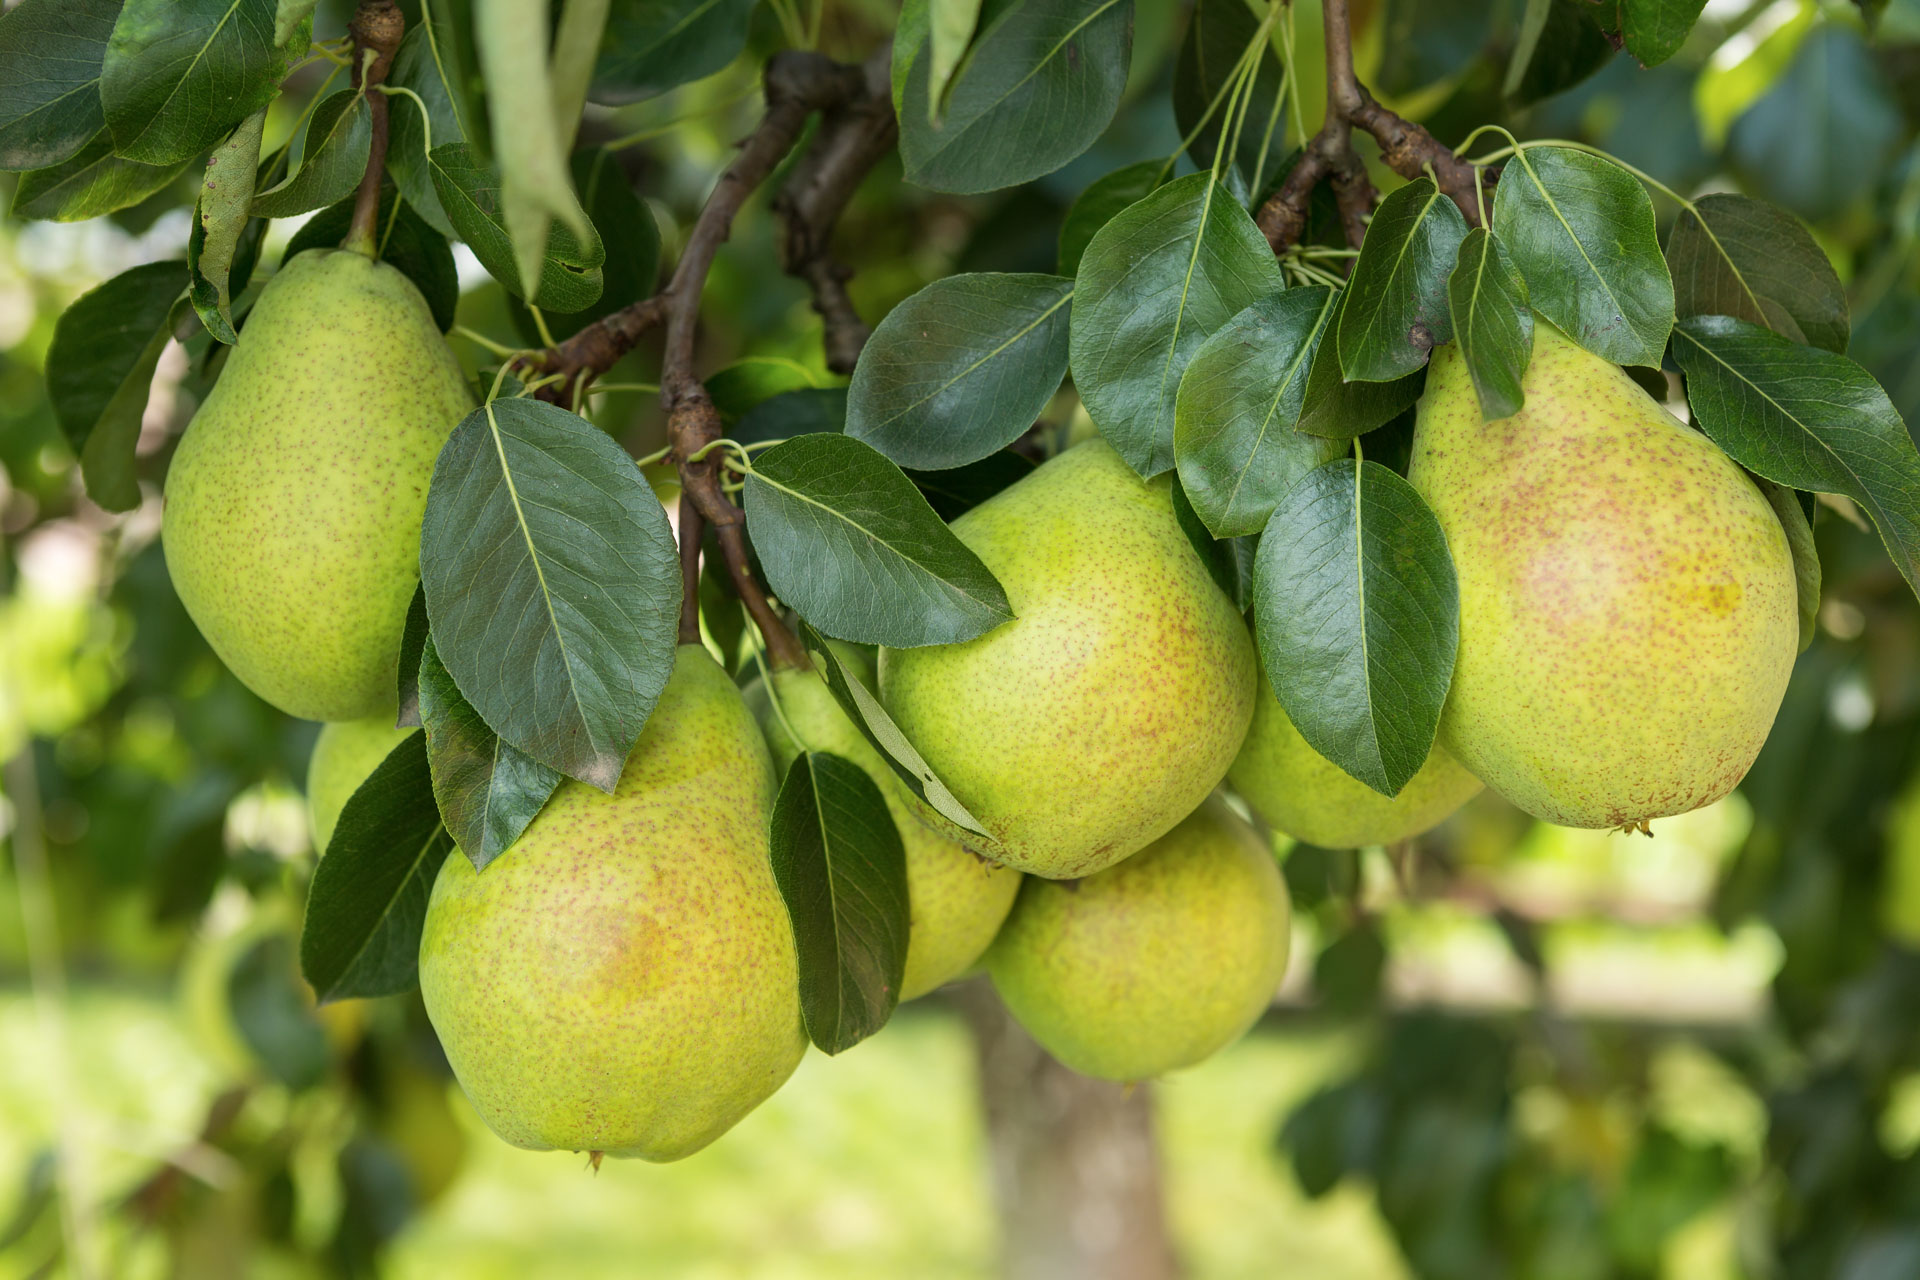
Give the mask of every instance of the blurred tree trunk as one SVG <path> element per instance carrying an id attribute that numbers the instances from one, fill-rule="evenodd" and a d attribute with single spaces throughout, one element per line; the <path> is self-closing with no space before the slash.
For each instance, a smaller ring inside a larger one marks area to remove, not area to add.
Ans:
<path id="1" fill-rule="evenodd" d="M 1175 1280 L 1181 1274 L 1167 1226 L 1150 1085 L 1129 1087 L 1081 1076 L 1058 1063 L 1016 1024 L 985 980 L 974 980 L 954 989 L 975 1040 L 994 1186 L 1002 1232 L 1002 1273 L 1006 1280 Z"/>

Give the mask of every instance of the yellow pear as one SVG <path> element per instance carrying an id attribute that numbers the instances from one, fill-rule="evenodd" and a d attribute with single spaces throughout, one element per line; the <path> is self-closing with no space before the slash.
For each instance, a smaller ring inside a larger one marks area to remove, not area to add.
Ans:
<path id="1" fill-rule="evenodd" d="M 669 681 L 611 796 L 575 781 L 564 782 L 517 842 L 481 873 L 457 850 L 444 862 L 431 895 L 420 949 L 420 982 L 425 1005 L 457 1078 L 485 1122 L 505 1141 L 523 1148 L 581 1150 L 670 1162 L 705 1147 L 775 1091 L 795 1069 L 805 1049 L 794 940 L 770 864 L 768 831 L 774 782 L 765 744 L 735 685 L 700 645 L 682 645 Z"/>
<path id="2" fill-rule="evenodd" d="M 1280 705 L 1263 673 L 1252 725 L 1227 778 L 1238 795 L 1272 827 L 1296 839 L 1329 848 L 1351 848 L 1392 843 L 1429 830 L 1482 790 L 1484 786 L 1436 742 L 1423 766 L 1396 796 L 1389 798 L 1346 773 L 1307 743 Z"/>
<path id="3" fill-rule="evenodd" d="M 394 707 L 400 639 L 418 576 L 419 536 L 429 482 L 440 447 L 475 401 L 421 294 L 399 270 L 350 250 L 308 250 L 290 260 L 264 289 L 216 386 L 190 424 L 168 470 L 163 530 L 166 560 L 179 598 L 216 653 L 254 693 L 291 715 L 318 720 L 355 720 Z"/>
<path id="4" fill-rule="evenodd" d="M 383 713 L 360 720 L 328 723 L 321 728 L 309 760 L 306 787 L 311 832 L 315 853 L 324 854 L 345 803 L 389 753 L 416 729 L 396 727 L 394 714 Z"/>
<path id="5" fill-rule="evenodd" d="M 857 763 L 877 784 L 899 831 L 905 850 L 910 909 L 910 934 L 900 1000 L 911 1000 L 965 974 L 986 951 L 1011 908 L 1022 878 L 1017 871 L 987 862 L 915 819 L 913 797 L 843 711 L 820 676 L 813 672 L 781 670 L 770 673 L 779 702 L 778 713 L 759 680 L 749 687 L 745 696 L 765 731 L 778 770 L 783 773 L 803 749 L 831 753 Z"/>
<path id="6" fill-rule="evenodd" d="M 1171 829 L 1219 783 L 1244 738 L 1253 707 L 1256 665 L 1251 640 L 1234 604 L 1220 591 L 1176 522 L 1167 475 L 1144 483 L 1103 440 L 1077 445 L 953 522 L 954 532 L 999 578 L 1016 618 L 962 645 L 882 650 L 879 661 L 880 696 L 888 712 L 944 783 L 999 842 L 994 856 L 1021 871 L 1052 878 L 1083 876 L 1113 865 Z M 964 842 L 967 834 L 916 805 L 916 814 Z"/>
<path id="7" fill-rule="evenodd" d="M 1714 444 L 1673 417 L 1621 371 L 1537 320 L 1522 412 L 1500 421 L 1483 422 L 1466 368 L 1453 344 L 1435 351 L 1417 417 L 1409 476 L 1445 530 L 1460 584 L 1459 647 L 1439 740 L 1469 771 L 1535 817 L 1574 827 L 1623 828 L 1694 809 L 1726 795 L 1745 774 L 1770 730 L 1797 653 L 1795 569 L 1780 521 L 1752 481 Z"/>
<path id="8" fill-rule="evenodd" d="M 1242 1036 L 1268 1006 L 1288 965 L 1291 904 L 1274 856 L 1254 829 L 1215 795 L 1163 837 L 1116 866 L 1073 883 L 1029 878 L 1004 929 L 987 955 L 995 990 L 1021 1025 L 1060 1062 L 1084 1074 L 1122 1081 L 1142 1080 L 1201 1061 Z"/>

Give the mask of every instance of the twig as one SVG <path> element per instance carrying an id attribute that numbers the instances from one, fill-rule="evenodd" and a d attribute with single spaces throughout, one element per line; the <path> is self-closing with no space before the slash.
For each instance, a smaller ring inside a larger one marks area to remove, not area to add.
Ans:
<path id="1" fill-rule="evenodd" d="M 371 138 L 367 165 L 357 192 L 354 211 L 345 244 L 370 256 L 374 255 L 381 187 L 389 135 L 389 106 L 386 94 L 371 91 L 384 81 L 404 33 L 405 19 L 394 0 L 361 0 L 349 26 L 353 42 L 354 86 L 362 91 L 368 106 Z"/>

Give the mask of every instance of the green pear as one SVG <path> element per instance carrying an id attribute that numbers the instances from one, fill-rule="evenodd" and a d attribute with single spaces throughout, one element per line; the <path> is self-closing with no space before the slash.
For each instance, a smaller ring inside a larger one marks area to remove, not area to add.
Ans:
<path id="1" fill-rule="evenodd" d="M 455 1075 L 485 1122 L 505 1141 L 522 1148 L 583 1150 L 661 1161 L 677 1160 L 709 1144 L 775 1091 L 794 1070 L 805 1051 L 794 940 L 770 862 L 768 829 L 775 782 L 764 741 L 733 682 L 700 645 L 682 645 L 668 684 L 630 756 L 614 795 L 565 781 L 516 843 L 481 873 L 458 850 L 446 858 L 433 889 L 420 946 L 420 984 L 426 1007 Z"/>
<path id="2" fill-rule="evenodd" d="M 1521 413 L 1484 423 L 1463 361 L 1453 344 L 1435 351 L 1417 417 L 1409 475 L 1445 530 L 1458 576 L 1460 609 L 1457 663 L 1440 727 L 1440 741 L 1470 772 L 1533 816 L 1571 827 L 1627 828 L 1703 806 L 1727 794 L 1745 774 L 1769 732 L 1796 657 L 1798 629 L 1794 567 L 1781 522 L 1751 479 L 1714 444 L 1673 417 L 1621 371 L 1537 320 Z"/>
<path id="3" fill-rule="evenodd" d="M 1291 905 L 1275 857 L 1252 827 L 1215 794 L 1164 836 L 1116 866 L 1074 883 L 1029 878 L 987 961 L 994 985 L 1012 1015 L 1053 1057 L 1082 1074 L 1123 1081 L 1143 1080 L 1201 1061 L 1242 1036 L 1268 1006 L 1288 965 Z"/>
<path id="4" fill-rule="evenodd" d="M 412 728 L 396 728 L 393 714 L 385 713 L 359 720 L 328 723 L 321 728 L 309 760 L 306 785 L 311 833 L 315 852 L 324 854 L 345 803 L 390 752 L 416 730 Z"/>
<path id="5" fill-rule="evenodd" d="M 417 288 L 399 270 L 349 250 L 309 250 L 297 255 L 266 285 L 218 382 L 185 433 L 168 472 L 163 529 L 165 556 L 178 596 L 213 649 L 249 689 L 288 714 L 315 720 L 353 720 L 393 708 L 401 634 L 418 577 L 419 533 L 434 462 L 446 437 L 476 402 Z"/>
<path id="6" fill-rule="evenodd" d="M 1022 878 L 1017 871 L 989 863 L 918 821 L 914 814 L 915 800 L 848 717 L 817 673 L 779 669 L 770 674 L 778 711 L 759 680 L 747 689 L 746 698 L 764 728 L 777 767 L 782 773 L 803 750 L 833 753 L 861 766 L 879 787 L 904 844 L 910 909 L 910 934 L 900 1000 L 914 999 L 965 974 L 980 959 L 1010 911 Z"/>
<path id="7" fill-rule="evenodd" d="M 1020 870 L 1051 878 L 1083 876 L 1115 864 L 1171 829 L 1216 786 L 1239 749 L 1253 710 L 1256 662 L 1247 629 L 1176 523 L 1167 475 L 1144 483 L 1106 443 L 1095 439 L 1067 451 L 955 521 L 952 529 L 1000 580 L 1017 617 L 982 636 L 953 646 L 881 650 L 879 690 L 886 709 L 938 776 L 999 843 L 995 857 Z M 915 812 L 959 840 L 967 835 L 919 805 Z"/>

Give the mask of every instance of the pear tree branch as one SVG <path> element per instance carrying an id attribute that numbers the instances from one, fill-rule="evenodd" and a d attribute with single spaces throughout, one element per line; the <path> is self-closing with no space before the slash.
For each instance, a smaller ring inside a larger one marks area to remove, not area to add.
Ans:
<path id="1" fill-rule="evenodd" d="M 372 255 L 376 237 L 381 188 L 389 136 L 389 106 L 386 94 L 371 91 L 384 82 L 404 33 L 405 19 L 394 0 L 361 0 L 349 25 L 352 42 L 354 88 L 361 90 L 368 107 L 371 130 L 368 162 L 357 192 L 346 245 Z"/>

